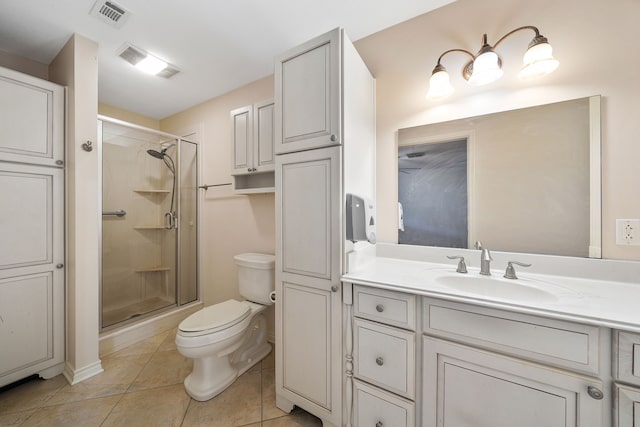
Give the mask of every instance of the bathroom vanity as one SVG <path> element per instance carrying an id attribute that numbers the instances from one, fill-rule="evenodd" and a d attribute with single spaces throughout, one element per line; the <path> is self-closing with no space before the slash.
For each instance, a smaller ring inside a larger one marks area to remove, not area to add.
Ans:
<path id="1" fill-rule="evenodd" d="M 628 426 L 640 425 L 637 407 L 640 403 L 640 313 L 637 307 L 640 288 L 633 280 L 640 275 L 640 265 L 629 262 L 518 254 L 517 259 L 533 263 L 534 272 L 518 272 L 519 279 L 512 280 L 503 278 L 506 261 L 515 258 L 515 254 L 495 253 L 491 277 L 479 276 L 479 251 L 454 249 L 416 248 L 418 255 L 406 256 L 409 250 L 401 245 L 377 245 L 377 256 L 355 257 L 343 279 L 343 297 L 345 316 L 345 425 L 398 426 Z M 453 255 L 462 252 L 471 265 L 467 274 L 456 273 L 456 264 L 446 260 L 444 254 Z"/>

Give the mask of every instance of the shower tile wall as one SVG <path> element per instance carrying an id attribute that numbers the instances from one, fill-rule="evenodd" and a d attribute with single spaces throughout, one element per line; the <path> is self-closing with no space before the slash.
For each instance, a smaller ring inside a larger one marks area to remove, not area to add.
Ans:
<path id="1" fill-rule="evenodd" d="M 152 300 L 160 306 L 175 304 L 175 230 L 135 228 L 142 226 L 161 226 L 164 221 L 164 213 L 168 211 L 171 198 L 170 192 L 164 193 L 145 192 L 144 190 L 171 190 L 172 176 L 161 160 L 155 159 L 146 153 L 147 149 L 161 150 L 159 143 L 145 143 L 122 134 L 111 135 L 104 131 L 103 148 L 103 211 L 124 210 L 128 213 L 124 217 L 108 216 L 103 217 L 102 246 L 102 287 L 103 327 L 107 326 L 119 317 L 131 317 L 146 308 L 136 306 Z M 170 270 L 153 272 L 139 272 L 142 268 L 165 266 Z M 126 307 L 132 307 L 130 314 L 114 315 Z"/>

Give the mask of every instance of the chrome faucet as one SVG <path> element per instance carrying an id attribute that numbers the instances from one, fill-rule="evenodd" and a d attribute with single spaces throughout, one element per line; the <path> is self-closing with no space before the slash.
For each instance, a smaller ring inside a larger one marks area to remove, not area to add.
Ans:
<path id="1" fill-rule="evenodd" d="M 490 263 L 492 259 L 489 249 L 483 248 L 481 241 L 477 241 L 474 246 L 475 249 L 481 250 L 481 256 L 480 267 L 481 265 L 480 274 L 483 275 L 487 275 L 487 276 L 491 275 L 490 267 Z"/>

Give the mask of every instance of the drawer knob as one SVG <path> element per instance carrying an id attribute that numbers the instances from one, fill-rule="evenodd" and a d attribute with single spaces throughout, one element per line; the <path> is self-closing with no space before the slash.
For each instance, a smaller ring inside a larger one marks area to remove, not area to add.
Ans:
<path id="1" fill-rule="evenodd" d="M 599 389 L 593 386 L 588 386 L 587 393 L 588 391 L 589 396 L 596 400 L 602 400 L 604 396 L 603 392 Z"/>
<path id="2" fill-rule="evenodd" d="M 333 133 L 330 137 L 330 140 L 333 142 L 337 141 L 337 136 L 334 134 Z"/>
<path id="3" fill-rule="evenodd" d="M 376 304 L 376 311 L 381 313 L 382 312 L 384 311 L 384 306 L 382 304 L 378 304 L 377 306 Z"/>
<path id="4" fill-rule="evenodd" d="M 381 357 L 377 357 L 376 360 L 376 364 L 379 366 L 383 366 L 384 362 L 384 359 Z"/>
<path id="5" fill-rule="evenodd" d="M 333 292 L 337 292 L 339 288 L 338 287 L 337 285 L 333 285 L 332 287 L 331 285 L 331 291 Z"/>
<path id="6" fill-rule="evenodd" d="M 375 426 L 376 427 L 383 427 L 384 425 L 382 421 L 378 421 Z"/>

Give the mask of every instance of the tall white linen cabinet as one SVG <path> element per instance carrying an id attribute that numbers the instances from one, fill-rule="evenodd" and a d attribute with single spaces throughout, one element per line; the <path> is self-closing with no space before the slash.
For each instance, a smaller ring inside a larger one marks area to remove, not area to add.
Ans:
<path id="1" fill-rule="evenodd" d="M 14 71 L 0 67 L 0 315 L 0 387 L 37 373 L 44 378 L 49 378 L 62 372 L 65 360 L 64 247 L 64 136 L 65 90 L 62 86 Z"/>
<path id="2" fill-rule="evenodd" d="M 363 245 L 345 240 L 345 212 L 346 194 L 351 193 L 373 201 L 375 197 L 375 80 L 342 29 L 335 29 L 288 51 L 275 59 L 275 99 L 274 124 L 276 163 L 275 184 L 276 208 L 276 402 L 278 407 L 287 412 L 298 406 L 322 419 L 324 425 L 338 426 L 343 424 L 345 352 L 342 337 L 345 322 L 343 318 L 341 274 L 346 273 L 346 255 Z"/>

